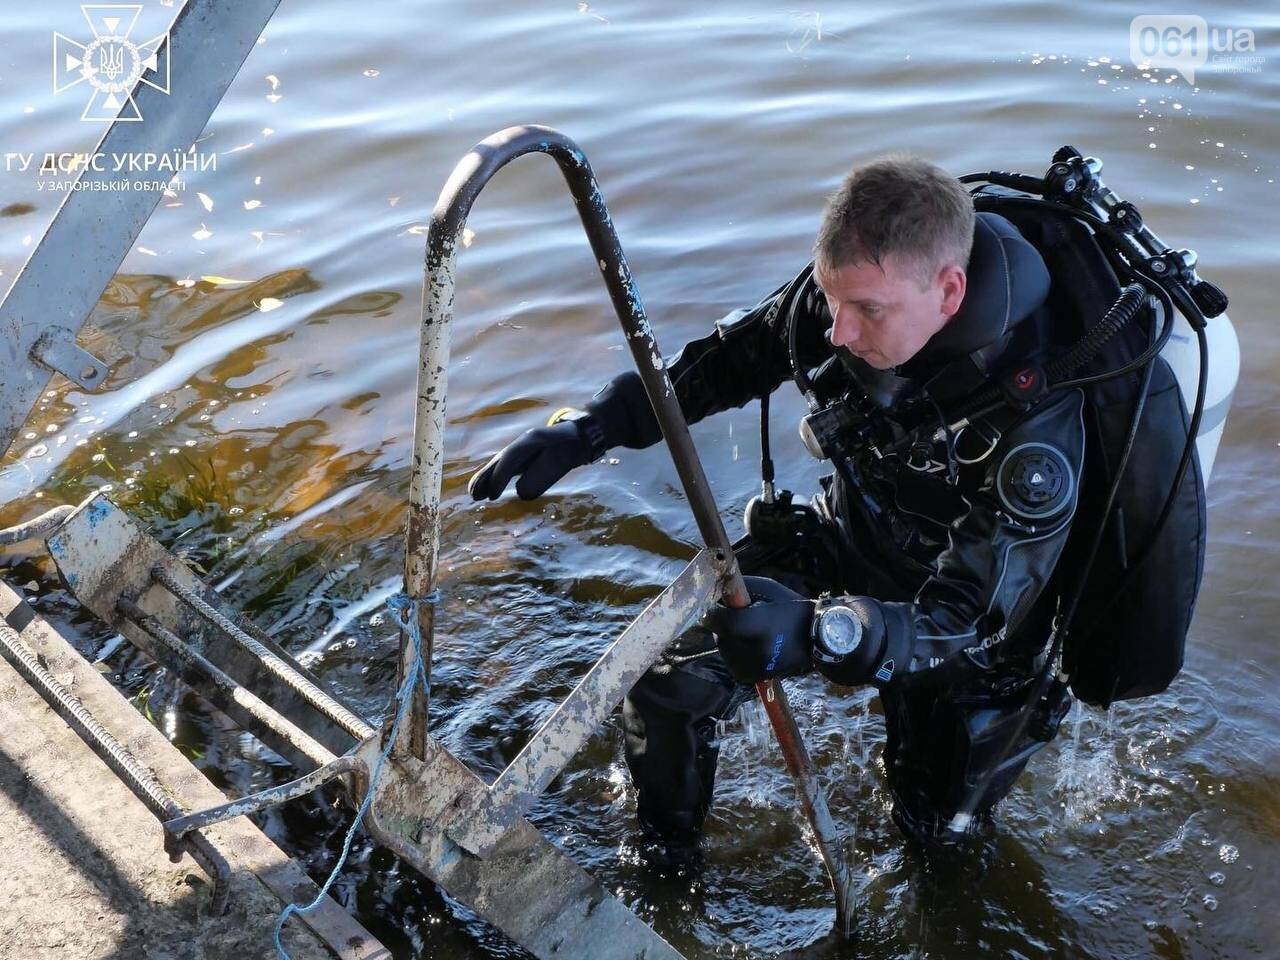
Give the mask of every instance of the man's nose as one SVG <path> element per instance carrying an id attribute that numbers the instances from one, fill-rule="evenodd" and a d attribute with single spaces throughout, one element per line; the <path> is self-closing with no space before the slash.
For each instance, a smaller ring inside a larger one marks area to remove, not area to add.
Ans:
<path id="1" fill-rule="evenodd" d="M 860 331 L 859 326 L 853 316 L 853 307 L 842 306 L 836 313 L 830 338 L 832 343 L 837 346 L 847 346 L 857 342 L 860 338 Z"/>

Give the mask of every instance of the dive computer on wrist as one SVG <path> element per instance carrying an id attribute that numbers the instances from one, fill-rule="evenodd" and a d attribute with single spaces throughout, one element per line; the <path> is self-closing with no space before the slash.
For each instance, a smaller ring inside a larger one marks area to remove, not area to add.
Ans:
<path id="1" fill-rule="evenodd" d="M 839 600 L 821 598 L 816 602 L 812 626 L 812 656 L 816 660 L 831 664 L 839 663 L 856 651 L 862 642 L 863 624 L 855 611 Z"/>

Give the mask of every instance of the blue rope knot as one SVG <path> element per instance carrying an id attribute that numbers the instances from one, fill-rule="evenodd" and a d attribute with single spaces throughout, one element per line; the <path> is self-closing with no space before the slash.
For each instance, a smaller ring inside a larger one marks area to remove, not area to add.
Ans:
<path id="1" fill-rule="evenodd" d="M 395 612 L 400 613 L 411 608 L 416 612 L 417 606 L 422 604 L 437 605 L 441 599 L 440 590 L 437 588 L 421 598 L 415 598 L 403 592 L 398 592 L 387 599 L 387 606 Z"/>
<path id="2" fill-rule="evenodd" d="M 414 658 L 410 675 L 416 676 L 421 683 L 424 694 L 429 698 L 430 690 L 422 652 L 423 644 L 418 610 L 422 604 L 437 605 L 442 597 L 437 587 L 423 597 L 415 598 L 403 592 L 396 593 L 387 599 L 387 606 L 400 617 L 401 625 L 407 627 L 410 636 Z M 396 699 L 411 698 L 412 692 L 412 684 L 405 684 L 396 695 Z M 391 739 L 394 739 L 394 726 Z"/>
<path id="3" fill-rule="evenodd" d="M 387 607 L 400 616 L 401 624 L 409 630 L 413 660 L 395 696 L 397 707 L 389 735 L 370 775 L 368 788 L 357 810 L 356 815 L 345 836 L 341 852 L 331 872 L 313 900 L 305 905 L 290 903 L 285 906 L 277 919 L 273 933 L 274 944 L 280 960 L 292 960 L 281 942 L 283 927 L 290 915 L 307 915 L 318 909 L 336 881 L 349 857 L 354 838 L 371 806 L 385 763 L 396 741 L 397 733 L 413 699 L 414 688 L 419 684 L 429 698 L 429 686 L 423 656 L 423 647 L 418 612 L 421 604 L 437 605 L 440 601 L 440 590 L 436 589 L 424 597 L 415 598 L 401 592 L 387 599 Z"/>

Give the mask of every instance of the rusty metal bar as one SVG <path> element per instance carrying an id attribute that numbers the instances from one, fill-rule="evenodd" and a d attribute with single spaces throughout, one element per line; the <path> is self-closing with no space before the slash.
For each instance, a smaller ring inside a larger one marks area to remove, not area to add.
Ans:
<path id="1" fill-rule="evenodd" d="M 443 476 L 445 411 L 450 323 L 452 319 L 457 251 L 467 216 L 478 194 L 496 172 L 517 157 L 534 152 L 546 153 L 556 162 L 568 186 L 704 542 L 713 555 L 724 561 L 723 598 L 732 606 L 747 605 L 749 597 L 663 359 L 605 203 L 585 154 L 571 139 L 550 127 L 518 126 L 502 130 L 476 145 L 451 173 L 434 208 L 427 235 L 422 312 L 422 334 L 406 554 L 405 591 L 411 597 L 423 597 L 434 587 L 439 537 L 439 502 Z M 762 700 L 773 706 L 767 711 L 835 890 L 838 910 L 851 900 L 848 872 L 839 866 L 838 834 L 778 682 L 756 684 Z M 397 750 L 421 758 L 427 745 L 426 693 L 415 707 Z M 420 621 L 429 672 L 434 610 L 425 604 Z M 409 655 L 402 631 L 400 680 L 408 667 Z"/>
<path id="2" fill-rule="evenodd" d="M 161 561 L 152 568 L 152 577 L 177 597 L 186 603 L 208 622 L 226 634 L 259 659 L 266 670 L 297 693 L 319 712 L 359 741 L 374 734 L 375 728 L 357 716 L 287 662 L 243 630 L 174 576 Z"/>
<path id="3" fill-rule="evenodd" d="M 488 857 L 507 829 L 518 820 L 574 756 L 666 646 L 714 601 L 723 565 L 703 549 L 664 592 L 654 599 L 613 643 L 486 792 L 470 795 L 476 807 L 467 807 L 456 820 L 448 835 L 466 850 L 481 857 Z"/>
<path id="4" fill-rule="evenodd" d="M 121 597 L 117 603 L 117 610 L 168 650 L 176 664 L 179 675 L 209 697 L 212 703 L 282 756 L 299 757 L 323 767 L 336 759 L 333 753 L 232 678 L 205 657 L 190 647 L 149 613 L 127 598 Z"/>
<path id="5" fill-rule="evenodd" d="M 793 781 L 804 786 L 798 792 L 809 822 L 831 820 L 825 801 L 825 795 L 815 773 L 792 712 L 782 683 L 772 682 L 764 685 L 761 700 L 776 737 L 783 746 L 782 752 Z M 836 896 L 837 927 L 847 933 L 855 906 L 853 885 L 847 862 L 832 845 L 819 843 L 819 852 L 833 885 Z"/>
<path id="6" fill-rule="evenodd" d="M 156 817 L 163 821 L 182 815 L 181 808 L 149 771 L 45 668 L 12 627 L 0 620 L 0 651 L 17 671 L 68 724 Z M 228 903 L 230 870 L 222 854 L 201 834 L 197 832 L 180 839 L 178 846 L 166 836 L 165 847 L 174 863 L 180 859 L 182 850 L 188 851 L 213 882 L 210 911 L 216 915 L 224 914 Z"/>
<path id="7" fill-rule="evenodd" d="M 308 795 L 338 777 L 352 774 L 368 776 L 364 761 L 352 755 L 344 755 L 300 778 L 240 798 L 221 805 L 166 820 L 163 824 L 165 832 L 175 840 L 181 840 L 190 833 L 227 820 L 257 812 Z"/>

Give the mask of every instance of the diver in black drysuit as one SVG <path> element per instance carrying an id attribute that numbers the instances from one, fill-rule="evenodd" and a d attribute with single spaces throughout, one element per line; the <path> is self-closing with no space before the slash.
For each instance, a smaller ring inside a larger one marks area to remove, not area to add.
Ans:
<path id="1" fill-rule="evenodd" d="M 795 534 L 771 544 L 744 538 L 734 550 L 747 577 L 754 609 L 764 609 L 757 656 L 737 644 L 732 649 L 752 677 L 794 675 L 815 667 L 836 684 L 877 686 L 888 728 L 885 761 L 895 820 L 908 837 L 939 841 L 973 832 L 1010 788 L 1032 753 L 1051 739 L 1070 701 L 1064 691 L 1040 702 L 1025 733 L 1008 749 L 1029 690 L 1044 667 L 1058 591 L 1055 569 L 1075 516 L 1085 443 L 1082 392 L 1057 391 L 1025 413 L 1010 406 L 908 456 L 856 455 L 823 482 L 812 508 L 799 510 Z M 1046 300 L 1051 282 L 1042 257 L 1004 217 L 979 213 L 961 309 L 915 356 L 891 371 L 878 371 L 829 343 L 830 316 L 820 291 L 813 288 L 798 305 L 795 347 L 801 364 L 810 370 L 837 353 L 847 387 L 874 403 L 889 423 L 927 404 L 936 411 L 1017 360 L 1042 358 L 1053 346 Z M 712 798 L 718 747 L 716 720 L 730 717 L 756 690 L 717 647 L 713 618 L 681 635 L 634 687 L 624 702 L 625 755 L 637 795 L 642 831 L 678 862 L 696 849 Z M 477 472 L 470 485 L 473 497 L 495 499 L 517 475 L 517 495 L 532 500 L 573 467 L 592 462 L 612 446 L 647 447 L 662 438 L 637 373 L 628 372 L 608 383 L 583 409 L 523 435 Z M 773 309 L 781 289 L 751 309 L 728 315 L 709 336 L 690 342 L 668 363 L 671 380 L 688 422 L 769 394 L 792 375 L 784 313 Z M 862 622 L 858 656 L 834 663 L 810 659 L 806 643 L 780 650 L 774 640 L 808 634 L 815 596 L 838 594 Z"/>

